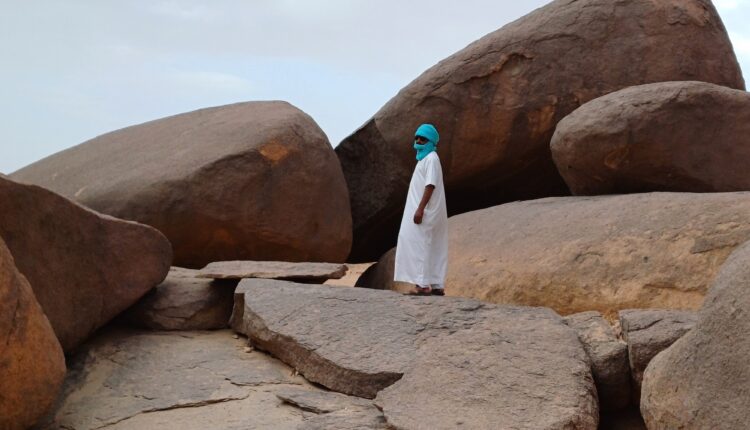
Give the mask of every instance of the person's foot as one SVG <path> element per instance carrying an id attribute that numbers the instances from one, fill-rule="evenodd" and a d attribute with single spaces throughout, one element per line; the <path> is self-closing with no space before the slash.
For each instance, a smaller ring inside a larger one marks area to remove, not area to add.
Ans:
<path id="1" fill-rule="evenodd" d="M 422 296 L 427 296 L 431 295 L 432 290 L 429 286 L 425 287 L 420 287 L 422 286 L 417 285 L 414 290 L 413 290 L 407 294 L 409 295 Z"/>
<path id="2" fill-rule="evenodd" d="M 431 295 L 440 296 L 445 296 L 445 294 L 444 289 L 440 288 L 435 288 L 431 289 Z"/>

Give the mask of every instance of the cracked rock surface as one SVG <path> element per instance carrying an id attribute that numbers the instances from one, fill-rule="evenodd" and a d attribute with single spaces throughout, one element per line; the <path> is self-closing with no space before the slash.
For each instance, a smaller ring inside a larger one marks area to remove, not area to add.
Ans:
<path id="1" fill-rule="evenodd" d="M 107 429 L 130 430 L 151 428 L 183 430 L 208 428 L 225 430 L 258 429 L 297 429 L 323 418 L 330 407 L 311 412 L 310 408 L 296 407 L 278 397 L 294 388 L 293 395 L 300 398 L 311 397 L 306 391 L 322 391 L 312 386 L 282 363 L 260 352 L 245 353 L 245 339 L 237 339 L 227 330 L 208 332 L 145 332 L 121 329 L 112 329 L 104 332 L 83 347 L 70 363 L 70 371 L 56 409 L 37 429 L 56 429 L 79 430 Z M 334 412 L 368 411 L 377 415 L 379 411 L 371 404 L 364 404 L 362 400 L 334 393 L 338 405 Z"/>
<path id="2" fill-rule="evenodd" d="M 230 279 L 257 278 L 291 280 L 298 282 L 313 282 L 322 283 L 330 279 L 340 279 L 347 273 L 347 266 L 343 264 L 321 263 L 302 263 L 271 261 L 225 261 L 210 263 L 198 272 L 197 278 Z"/>
<path id="3" fill-rule="evenodd" d="M 211 279 L 202 279 L 197 277 L 198 271 L 176 267 L 172 267 L 165 280 L 141 299 L 123 315 L 122 319 L 135 327 L 157 330 L 206 330 L 227 328 L 233 305 L 233 294 L 237 283 L 232 281 L 215 281 Z"/>
<path id="4" fill-rule="evenodd" d="M 236 292 L 232 325 L 235 330 L 247 334 L 253 343 L 299 370 L 307 379 L 342 393 L 374 399 L 390 426 L 401 429 L 448 428 L 464 425 L 468 428 L 569 429 L 596 429 L 598 420 L 598 406 L 588 358 L 574 330 L 565 325 L 562 318 L 549 309 L 490 305 L 473 300 L 436 297 L 408 297 L 386 291 L 295 284 L 290 282 L 250 279 L 241 282 Z"/>
<path id="5" fill-rule="evenodd" d="M 623 337 L 628 346 L 628 355 L 632 374 L 636 389 L 634 394 L 639 395 L 644 372 L 651 361 L 657 354 L 666 349 L 692 329 L 698 318 L 697 312 L 674 310 L 642 309 L 640 310 L 626 310 L 620 311 L 619 316 Z"/>
<path id="6" fill-rule="evenodd" d="M 596 385 L 601 410 L 622 410 L 629 404 L 631 395 L 631 379 L 627 344 L 617 337 L 613 328 L 602 316 L 599 312 L 592 311 L 566 316 L 565 323 L 576 331 L 591 361 L 593 375 Z"/>

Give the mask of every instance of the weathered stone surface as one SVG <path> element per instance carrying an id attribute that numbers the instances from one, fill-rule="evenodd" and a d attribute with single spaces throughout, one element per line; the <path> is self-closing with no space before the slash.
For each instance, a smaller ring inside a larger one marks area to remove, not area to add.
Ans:
<path id="1" fill-rule="evenodd" d="M 439 150 L 451 215 L 507 202 L 569 193 L 552 161 L 549 145 L 556 124 L 585 102 L 628 86 L 655 82 L 697 80 L 744 90 L 742 75 L 724 27 L 713 5 L 707 0 L 635 0 L 614 4 L 608 0 L 557 0 L 480 39 L 431 68 L 399 92 L 365 124 L 336 148 L 350 191 L 354 230 L 353 261 L 373 261 L 395 244 L 405 198 L 414 164 L 413 133 L 422 122 L 435 123 L 441 135 Z"/>
<path id="2" fill-rule="evenodd" d="M 639 395 L 644 372 L 651 361 L 657 354 L 666 349 L 683 336 L 694 326 L 697 320 L 697 313 L 688 311 L 649 309 L 651 310 L 625 310 L 618 312 L 623 336 L 628 346 L 628 354 L 631 371 L 636 390 L 635 395 Z"/>
<path id="3" fill-rule="evenodd" d="M 0 240 L 0 422 L 0 430 L 19 430 L 29 428 L 52 406 L 61 387 L 65 374 L 65 360 L 62 349 L 27 280 L 16 268 L 13 258 L 1 237 Z"/>
<path id="4" fill-rule="evenodd" d="M 88 344 L 73 358 L 65 390 L 58 403 L 57 410 L 37 428 L 79 430 L 95 429 L 120 430 L 163 429 L 185 430 L 200 429 L 240 430 L 249 429 L 297 429 L 316 425 L 326 413 L 315 414 L 286 404 L 278 397 L 291 396 L 306 405 L 324 403 L 328 398 L 329 409 L 348 411 L 369 411 L 377 416 L 378 412 L 371 402 L 341 395 L 331 402 L 329 393 L 314 394 L 322 390 L 312 386 L 299 376 L 293 376 L 292 369 L 260 352 L 245 353 L 245 339 L 234 339 L 230 331 L 198 332 L 144 332 L 129 330 L 107 330 Z M 349 423 L 355 423 L 362 418 L 351 413 Z M 343 413 L 339 416 L 345 424 L 347 415 Z"/>
<path id="5" fill-rule="evenodd" d="M 551 142 L 553 159 L 571 191 L 578 195 L 594 195 L 660 191 L 713 192 L 750 190 L 750 176 L 746 173 L 750 158 L 750 93 L 702 82 L 663 82 L 628 88 L 591 101 L 575 111 L 559 123 Z"/>
<path id="6" fill-rule="evenodd" d="M 507 204 L 449 218 L 449 264 L 446 288 L 447 295 L 470 297 L 490 302 L 549 307 L 563 314 L 597 310 L 612 318 L 619 309 L 639 308 L 696 309 L 700 307 L 708 287 L 723 262 L 735 247 L 750 239 L 750 225 L 746 222 L 750 209 L 750 192 L 701 194 L 679 193 L 656 193 L 617 196 L 553 198 Z M 379 263 L 377 270 L 393 270 Z M 390 279 L 384 274 L 380 279 Z"/>
<path id="7" fill-rule="evenodd" d="M 372 401 L 333 392 L 321 391 L 295 387 L 289 387 L 276 390 L 276 396 L 283 401 L 305 411 L 311 412 L 316 415 L 308 415 L 303 423 L 299 426 L 297 430 L 321 430 L 378 429 L 382 430 L 389 429 L 383 415 L 375 406 Z"/>
<path id="8" fill-rule="evenodd" d="M 172 266 L 165 280 L 126 312 L 123 318 L 127 323 L 136 327 L 158 330 L 207 330 L 227 328 L 233 307 L 233 299 L 236 282 L 228 281 L 221 282 L 197 277 L 199 271 Z"/>
<path id="9" fill-rule="evenodd" d="M 14 257 L 19 271 L 25 275 L 65 351 L 70 351 L 97 329 L 133 304 L 148 291 L 164 279 L 169 269 L 172 257 L 171 245 L 162 234 L 150 227 L 101 215 L 40 187 L 20 184 L 0 177 L 0 233 Z"/>
<path id="10" fill-rule="evenodd" d="M 721 269 L 699 314 L 699 319 L 694 328 L 665 351 L 656 356 L 646 370 L 643 383 L 641 410 L 649 430 L 684 429 L 744 429 L 750 421 L 750 367 L 747 360 L 750 355 L 750 312 L 750 242 L 736 250 Z"/>
<path id="11" fill-rule="evenodd" d="M 212 262 L 198 272 L 198 278 L 226 279 L 237 279 L 254 278 L 287 280 L 299 282 L 314 282 L 321 283 L 331 279 L 340 279 L 347 273 L 347 266 L 342 264 L 320 263 L 300 263 L 269 261 L 228 261 L 224 262 Z"/>
<path id="12" fill-rule="evenodd" d="M 249 279 L 241 282 L 236 292 L 232 325 L 235 330 L 248 334 L 253 344 L 273 354 L 297 369 L 309 380 L 343 393 L 376 399 L 390 426 L 405 429 L 430 428 L 455 428 L 461 421 L 467 428 L 572 429 L 595 429 L 598 421 L 598 408 L 587 356 L 574 331 L 565 325 L 560 317 L 548 309 L 498 306 L 471 300 L 434 297 L 410 297 L 388 292 L 298 284 L 271 280 Z"/>
<path id="13" fill-rule="evenodd" d="M 630 370 L 627 344 L 617 337 L 612 327 L 602 316 L 599 312 L 591 311 L 568 316 L 563 320 L 578 333 L 578 337 L 592 362 L 592 373 L 596 384 L 600 408 L 607 411 L 624 409 L 629 404 L 631 395 Z"/>
<path id="14" fill-rule="evenodd" d="M 101 212 L 150 225 L 162 231 L 174 245 L 176 266 L 199 268 L 211 262 L 230 260 L 264 260 L 344 262 L 350 250 L 352 230 L 347 187 L 338 161 L 324 133 L 308 115 L 288 103 L 275 101 L 242 103 L 199 110 L 153 121 L 109 133 L 44 159 L 13 174 L 14 179 L 43 186 Z"/>

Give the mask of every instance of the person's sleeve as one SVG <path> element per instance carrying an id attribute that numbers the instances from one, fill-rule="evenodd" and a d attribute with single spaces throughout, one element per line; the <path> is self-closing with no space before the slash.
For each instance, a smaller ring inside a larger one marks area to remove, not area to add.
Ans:
<path id="1" fill-rule="evenodd" d="M 442 171 L 440 163 L 439 158 L 434 156 L 427 159 L 426 172 L 426 177 L 425 186 L 430 185 L 437 187 L 442 181 Z"/>

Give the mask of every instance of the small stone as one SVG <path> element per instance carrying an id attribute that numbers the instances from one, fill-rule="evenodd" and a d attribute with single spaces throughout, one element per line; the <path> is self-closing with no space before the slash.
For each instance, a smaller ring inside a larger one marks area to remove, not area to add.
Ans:
<path id="1" fill-rule="evenodd" d="M 247 353 L 251 353 L 255 350 L 254 349 L 252 346 L 248 346 L 244 348 L 244 352 Z"/>

